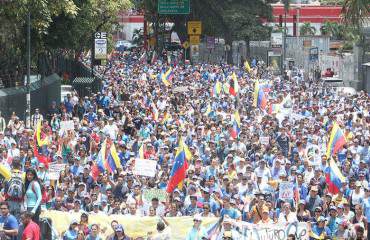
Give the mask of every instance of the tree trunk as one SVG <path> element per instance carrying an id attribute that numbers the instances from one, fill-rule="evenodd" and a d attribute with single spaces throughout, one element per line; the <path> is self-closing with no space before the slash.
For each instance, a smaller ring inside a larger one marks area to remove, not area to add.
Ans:
<path id="1" fill-rule="evenodd" d="M 233 62 L 232 53 L 232 39 L 230 34 L 226 34 L 225 37 L 225 46 L 228 45 L 229 47 L 229 49 L 225 49 L 226 55 L 226 61 L 229 65 L 230 64 Z"/>

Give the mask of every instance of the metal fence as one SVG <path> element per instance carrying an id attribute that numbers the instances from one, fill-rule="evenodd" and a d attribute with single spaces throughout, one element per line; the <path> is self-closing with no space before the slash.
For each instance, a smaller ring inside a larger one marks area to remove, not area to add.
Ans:
<path id="1" fill-rule="evenodd" d="M 227 54 L 231 54 L 232 63 L 235 65 L 241 65 L 242 61 L 250 57 L 254 58 L 261 59 L 267 63 L 267 54 L 270 47 L 270 41 L 251 41 L 249 44 L 249 57 L 248 54 L 248 47 L 246 41 L 233 41 L 232 44 L 230 53 L 226 52 L 224 43 L 216 43 L 215 48 L 211 49 L 207 48 L 206 43 L 200 43 L 199 48 L 199 61 L 206 63 L 217 63 L 226 62 Z"/>
<path id="2" fill-rule="evenodd" d="M 60 91 L 61 79 L 57 74 L 53 74 L 49 76 L 44 78 L 40 81 L 35 82 L 30 84 L 31 96 L 31 108 L 32 112 L 35 108 L 39 108 L 41 112 L 45 113 L 50 105 L 52 101 L 60 102 L 60 98 L 61 94 Z M 26 104 L 27 87 L 23 86 L 22 87 L 8 88 L 0 90 L 0 108 L 3 116 L 8 120 L 14 111 L 21 119 L 25 120 L 26 116 L 27 102 Z"/>
<path id="3" fill-rule="evenodd" d="M 309 55 L 311 48 L 318 48 L 318 52 L 322 54 L 329 53 L 330 49 L 330 38 L 323 36 L 313 36 L 309 37 L 286 37 L 286 58 L 290 58 L 294 59 L 295 65 L 304 67 L 305 71 L 308 72 L 314 67 L 315 63 L 310 62 Z"/>

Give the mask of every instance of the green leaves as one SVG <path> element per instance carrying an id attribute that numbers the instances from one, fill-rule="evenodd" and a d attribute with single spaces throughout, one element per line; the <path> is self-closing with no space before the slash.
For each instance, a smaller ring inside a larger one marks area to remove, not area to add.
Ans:
<path id="1" fill-rule="evenodd" d="M 31 15 L 31 46 L 33 67 L 38 61 L 38 57 L 42 55 L 47 55 L 51 52 L 61 50 L 72 53 L 77 53 L 91 48 L 93 35 L 94 31 L 104 31 L 111 33 L 114 27 L 117 23 L 118 12 L 132 7 L 131 0 L 13 0 L 1 3 L 0 12 L 0 47 L 0 74 L 2 69 L 12 72 L 20 72 L 20 74 L 25 71 L 26 22 L 28 11 Z M 108 42 L 112 45 L 112 40 Z"/>
<path id="2" fill-rule="evenodd" d="M 356 28 L 359 29 L 361 28 L 365 20 L 370 14 L 370 7 L 369 0 L 345 0 L 343 6 L 342 10 L 344 19 L 344 21 L 347 25 L 351 25 Z"/>
<path id="3" fill-rule="evenodd" d="M 303 36 L 314 36 L 316 32 L 316 31 L 315 27 L 311 26 L 312 25 L 308 22 L 305 22 L 300 28 L 300 35 Z"/>

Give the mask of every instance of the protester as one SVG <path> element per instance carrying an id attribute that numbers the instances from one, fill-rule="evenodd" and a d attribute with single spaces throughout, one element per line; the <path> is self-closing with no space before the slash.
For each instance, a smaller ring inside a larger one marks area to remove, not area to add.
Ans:
<path id="1" fill-rule="evenodd" d="M 42 199 L 41 188 L 36 171 L 33 169 L 28 169 L 26 172 L 25 188 L 23 188 L 27 191 L 25 192 L 25 196 L 27 211 L 31 212 L 33 214 L 32 218 L 34 222 L 38 223 L 39 221 L 39 216 L 41 212 L 41 203 Z"/>
<path id="2" fill-rule="evenodd" d="M 202 240 L 207 237 L 204 227 L 200 226 L 202 225 L 202 217 L 199 215 L 195 215 L 193 218 L 193 222 L 194 222 L 193 226 L 188 234 L 187 233 L 186 240 Z"/>
<path id="3" fill-rule="evenodd" d="M 19 225 L 18 227 L 18 222 L 15 216 L 11 215 L 8 202 L 1 202 L 0 205 L 1 214 L 0 219 L 0 224 L 2 225 L 2 229 L 0 229 L 0 239 L 4 239 L 15 240 L 17 239 L 18 231 Z"/>
<path id="4" fill-rule="evenodd" d="M 32 219 L 33 215 L 34 214 L 27 211 L 21 214 L 21 220 L 24 227 L 24 229 L 22 235 L 22 240 L 40 240 L 41 238 L 40 232 L 40 228 L 37 223 L 35 223 Z"/>
<path id="5" fill-rule="evenodd" d="M 343 236 L 365 237 L 369 232 L 370 209 L 369 205 L 370 123 L 370 102 L 368 93 L 358 92 L 354 95 L 341 95 L 323 85 L 321 79 L 307 80 L 301 71 L 288 71 L 281 76 L 275 75 L 260 61 L 254 60 L 250 70 L 225 64 L 180 64 L 181 58 L 168 62 L 163 55 L 151 63 L 141 60 L 142 53 L 134 52 L 128 53 L 113 52 L 106 66 L 95 69 L 102 77 L 102 85 L 98 92 L 83 97 L 74 92 L 59 104 L 53 103 L 49 110 L 40 109 L 31 117 L 32 129 L 26 129 L 15 113 L 0 135 L 0 161 L 5 169 L 12 169 L 11 174 L 5 178 L 3 196 L 9 203 L 11 214 L 18 218 L 24 201 L 28 210 L 34 213 L 34 222 L 38 219 L 41 209 L 46 217 L 51 210 L 81 220 L 58 232 L 64 237 L 74 239 L 105 237 L 109 239 L 127 239 L 126 222 L 121 225 L 113 221 L 109 230 L 100 229 L 100 215 L 107 216 L 111 219 L 165 216 L 172 229 L 178 226 L 172 224 L 171 217 L 193 216 L 193 227 L 184 230 L 190 239 L 208 238 L 209 227 L 202 218 L 224 219 L 219 225 L 228 229 L 222 237 L 229 238 L 235 235 L 238 224 L 252 224 L 256 228 L 293 224 L 298 221 L 305 226 L 310 225 L 315 235 L 328 237 Z M 151 177 L 135 170 L 138 159 L 153 160 L 155 164 Z M 16 179 L 21 180 L 20 197 L 8 190 Z M 156 231 L 161 235 L 170 227 L 158 222 Z M 81 62 L 89 64 L 87 58 L 82 58 Z M 143 238 L 149 232 L 143 229 Z"/>

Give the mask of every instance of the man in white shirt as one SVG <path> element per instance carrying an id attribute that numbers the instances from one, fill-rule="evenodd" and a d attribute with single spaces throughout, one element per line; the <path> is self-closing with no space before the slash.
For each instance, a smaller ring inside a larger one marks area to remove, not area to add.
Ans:
<path id="1" fill-rule="evenodd" d="M 20 155 L 20 150 L 16 147 L 16 143 L 14 142 L 11 143 L 11 147 L 12 148 L 8 149 L 8 157 L 11 157 L 9 158 L 14 159 L 15 157 L 19 157 Z"/>
<path id="2" fill-rule="evenodd" d="M 259 165 L 254 171 L 256 176 L 258 177 L 262 177 L 262 182 L 267 183 L 271 178 L 271 173 L 269 168 L 267 167 L 266 166 L 266 161 L 262 159 L 261 161 L 260 159 Z"/>
<path id="3" fill-rule="evenodd" d="M 109 118 L 108 123 L 103 129 L 103 132 L 107 135 L 113 140 L 116 140 L 116 138 L 118 131 L 118 127 L 113 123 L 114 119 L 113 118 Z"/>

